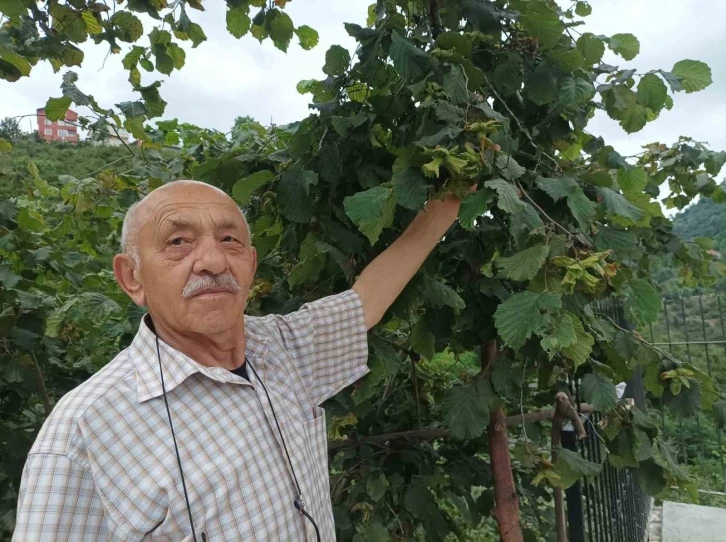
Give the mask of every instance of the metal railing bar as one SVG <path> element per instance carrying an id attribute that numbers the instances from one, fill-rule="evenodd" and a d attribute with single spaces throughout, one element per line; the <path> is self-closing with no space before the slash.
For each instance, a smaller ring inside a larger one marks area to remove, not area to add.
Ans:
<path id="1" fill-rule="evenodd" d="M 657 346 L 662 346 L 685 345 L 717 345 L 719 344 L 726 345 L 726 341 L 720 340 L 713 340 L 711 341 L 691 341 L 657 342 L 651 342 L 652 345 Z"/>

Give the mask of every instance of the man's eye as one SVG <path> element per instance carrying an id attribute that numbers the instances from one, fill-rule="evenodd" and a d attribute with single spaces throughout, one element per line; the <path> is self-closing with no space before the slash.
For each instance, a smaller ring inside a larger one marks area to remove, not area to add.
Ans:
<path id="1" fill-rule="evenodd" d="M 170 244 L 176 246 L 180 246 L 186 241 L 182 238 L 174 238 L 171 242 Z"/>
<path id="2" fill-rule="evenodd" d="M 235 242 L 236 240 L 234 237 L 230 236 L 226 236 L 221 240 L 224 242 Z"/>

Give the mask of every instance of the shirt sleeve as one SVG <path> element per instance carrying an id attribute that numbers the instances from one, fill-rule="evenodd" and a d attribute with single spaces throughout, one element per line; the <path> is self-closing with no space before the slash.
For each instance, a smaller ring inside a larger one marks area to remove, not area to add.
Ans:
<path id="1" fill-rule="evenodd" d="M 17 515 L 13 541 L 31 542 L 35 541 L 104 540 L 104 511 L 101 500 L 96 491 L 90 469 L 85 468 L 65 455 L 48 453 L 30 454 L 27 460 L 22 474 Z"/>
<path id="2" fill-rule="evenodd" d="M 362 303 L 358 293 L 351 289 L 343 293 L 331 296 L 306 304 L 298 311 L 277 319 L 282 338 L 295 362 L 297 371 L 307 388 L 314 405 L 320 404 L 360 378 L 368 372 L 367 362 L 368 352 L 367 331 Z"/>

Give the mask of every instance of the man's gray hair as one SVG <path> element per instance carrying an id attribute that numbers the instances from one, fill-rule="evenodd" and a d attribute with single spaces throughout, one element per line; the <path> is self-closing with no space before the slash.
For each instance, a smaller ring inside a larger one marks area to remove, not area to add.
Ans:
<path id="1" fill-rule="evenodd" d="M 127 211 L 123 222 L 121 236 L 121 251 L 131 257 L 138 271 L 140 268 L 140 257 L 138 249 L 138 239 L 140 226 L 138 223 L 136 215 L 138 207 L 141 201 L 132 204 Z M 247 228 L 249 237 L 247 241 L 251 244 L 252 237 L 250 228 L 245 216 L 243 209 L 239 206 L 240 213 Z"/>
<path id="2" fill-rule="evenodd" d="M 139 227 L 136 220 L 136 211 L 140 202 L 136 202 L 130 206 L 125 215 L 122 227 L 121 240 L 121 246 L 122 252 L 130 256 L 138 270 L 140 267 L 140 259 L 138 249 L 138 239 Z"/>

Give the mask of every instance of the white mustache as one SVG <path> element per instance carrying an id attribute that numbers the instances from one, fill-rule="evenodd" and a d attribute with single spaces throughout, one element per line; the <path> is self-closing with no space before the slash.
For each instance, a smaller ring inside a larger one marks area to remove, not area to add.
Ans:
<path id="1" fill-rule="evenodd" d="M 234 292 L 240 291 L 241 287 L 237 280 L 229 274 L 215 276 L 207 275 L 192 278 L 186 285 L 182 293 L 183 298 L 188 298 L 193 296 L 202 291 L 210 289 L 225 289 Z"/>

